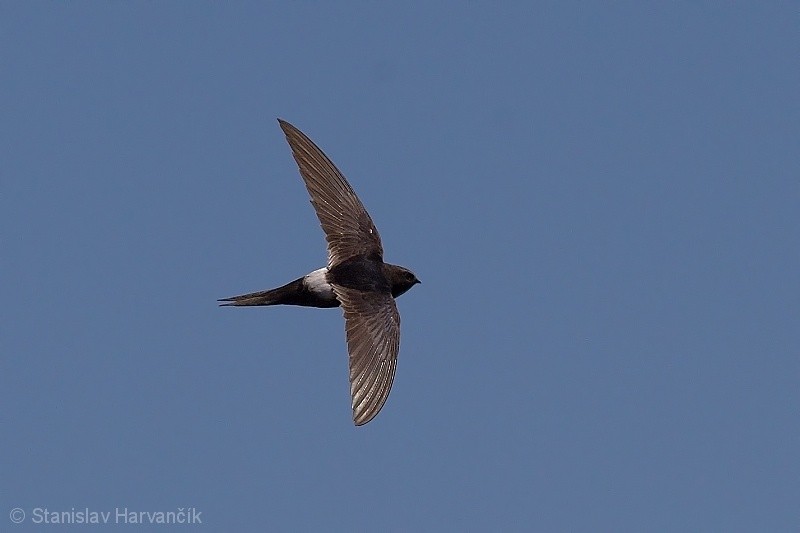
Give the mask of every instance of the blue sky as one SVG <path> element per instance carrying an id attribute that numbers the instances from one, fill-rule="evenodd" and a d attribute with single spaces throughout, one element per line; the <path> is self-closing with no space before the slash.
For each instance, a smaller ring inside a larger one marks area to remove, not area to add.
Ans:
<path id="1" fill-rule="evenodd" d="M 0 531 L 40 531 L 32 522 L 34 510 L 150 511 L 200 510 L 206 531 L 322 530 L 731 531 L 796 531 L 799 525 L 800 233 L 798 15 L 793 3 L 461 3 L 387 5 L 380 3 L 7 3 L 0 6 L 0 287 L 4 304 L 0 310 Z M 276 118 L 288 119 L 315 140 L 349 178 L 382 234 L 386 260 L 412 268 L 423 282 L 397 301 L 404 324 L 398 372 L 388 403 L 374 422 L 356 429 L 350 419 L 343 321 L 339 310 L 216 307 L 216 298 L 278 286 L 325 264 L 324 239 Z M 8 518 L 15 507 L 27 514 L 21 525 Z"/>

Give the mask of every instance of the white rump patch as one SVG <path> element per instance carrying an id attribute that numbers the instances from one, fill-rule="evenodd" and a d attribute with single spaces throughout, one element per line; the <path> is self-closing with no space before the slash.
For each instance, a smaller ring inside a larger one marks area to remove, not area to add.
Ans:
<path id="1" fill-rule="evenodd" d="M 304 278 L 304 283 L 310 291 L 323 297 L 329 299 L 335 299 L 335 295 L 330 284 L 327 282 L 326 275 L 328 271 L 328 267 L 324 267 L 307 274 Z"/>

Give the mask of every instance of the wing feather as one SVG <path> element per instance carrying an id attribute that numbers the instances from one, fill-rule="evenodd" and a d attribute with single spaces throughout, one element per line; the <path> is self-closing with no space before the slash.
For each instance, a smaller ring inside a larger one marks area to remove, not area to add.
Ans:
<path id="1" fill-rule="evenodd" d="M 290 123 L 279 119 L 279 123 L 286 136 L 296 161 L 328 243 L 328 267 L 330 268 L 352 257 L 361 255 L 382 260 L 383 252 L 379 233 L 363 205 L 344 176 L 316 144 Z"/>
<path id="2" fill-rule="evenodd" d="M 386 402 L 393 382 L 396 369 L 400 335 L 400 317 L 395 302 L 390 293 L 364 292 L 333 284 L 333 288 L 343 308 L 349 356 L 351 402 L 354 424 L 364 425 L 376 416 Z"/>

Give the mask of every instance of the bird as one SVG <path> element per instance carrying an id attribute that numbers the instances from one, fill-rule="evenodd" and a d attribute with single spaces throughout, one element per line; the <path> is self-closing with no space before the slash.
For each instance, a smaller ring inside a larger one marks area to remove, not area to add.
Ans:
<path id="1" fill-rule="evenodd" d="M 299 170 L 327 241 L 327 265 L 278 288 L 219 299 L 220 306 L 261 306 L 290 305 L 323 308 L 342 307 L 348 353 L 352 418 L 355 426 L 362 426 L 375 418 L 385 404 L 394 381 L 400 342 L 400 318 L 395 299 L 421 282 L 412 271 L 404 267 L 384 262 L 382 242 L 377 229 L 366 209 L 343 174 L 316 144 L 297 128 L 285 120 L 278 119 Z"/>

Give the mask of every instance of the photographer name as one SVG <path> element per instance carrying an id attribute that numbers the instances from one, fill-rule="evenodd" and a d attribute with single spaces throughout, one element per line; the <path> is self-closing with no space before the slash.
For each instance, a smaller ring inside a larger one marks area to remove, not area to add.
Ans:
<path id="1" fill-rule="evenodd" d="M 175 524 L 202 524 L 202 512 L 193 507 L 187 508 L 179 508 L 175 511 L 137 511 L 118 507 L 111 511 L 94 511 L 87 508 L 77 510 L 73 507 L 68 511 L 52 511 L 47 508 L 36 507 L 31 511 L 30 521 L 37 524 Z"/>

